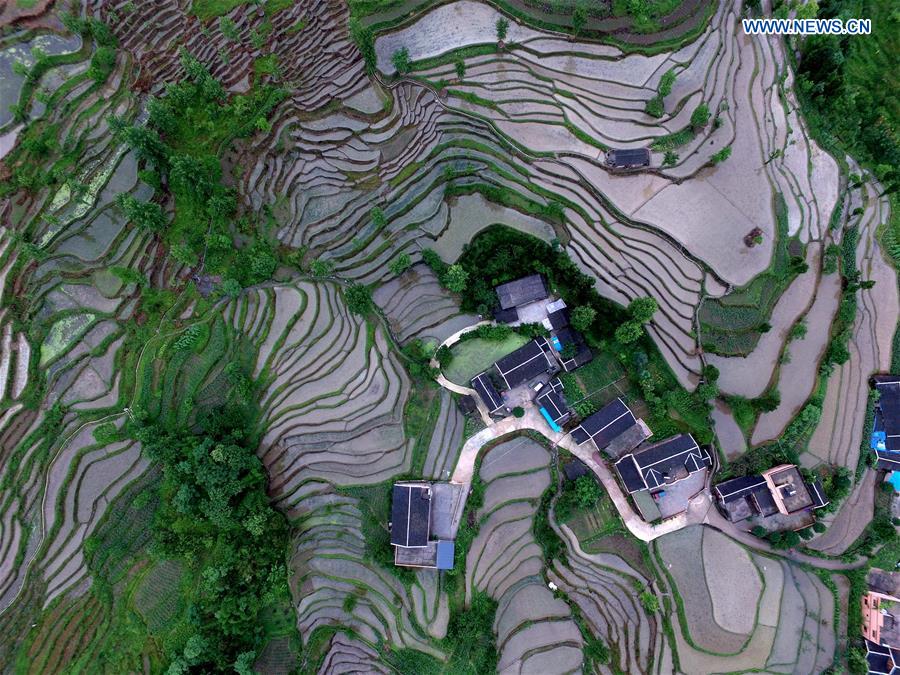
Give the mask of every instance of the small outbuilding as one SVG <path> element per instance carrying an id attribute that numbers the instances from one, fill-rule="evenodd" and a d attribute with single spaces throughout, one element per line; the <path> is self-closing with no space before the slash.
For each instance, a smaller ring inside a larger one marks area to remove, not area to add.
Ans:
<path id="1" fill-rule="evenodd" d="M 504 406 L 502 396 L 493 383 L 488 372 L 484 371 L 471 380 L 472 388 L 475 390 L 490 414 L 493 415 L 501 411 Z"/>
<path id="2" fill-rule="evenodd" d="M 561 432 L 561 426 L 570 419 L 571 415 L 568 405 L 563 394 L 563 386 L 559 379 L 557 377 L 547 385 L 545 385 L 535 400 L 539 408 L 540 413 L 545 419 L 553 431 Z"/>
<path id="3" fill-rule="evenodd" d="M 651 157 L 649 149 L 645 148 L 637 148 L 635 149 L 610 149 L 606 155 L 606 162 L 608 166 L 618 169 L 627 169 L 649 167 Z"/>
<path id="4" fill-rule="evenodd" d="M 495 290 L 502 311 L 548 298 L 548 290 L 542 276 L 535 274 L 496 286 Z"/>
<path id="5" fill-rule="evenodd" d="M 454 540 L 453 515 L 462 496 L 459 486 L 449 483 L 432 483 L 421 481 L 403 481 L 393 485 L 391 509 L 390 540 L 394 548 L 394 561 L 397 566 L 449 569 L 453 568 L 455 549 Z"/>

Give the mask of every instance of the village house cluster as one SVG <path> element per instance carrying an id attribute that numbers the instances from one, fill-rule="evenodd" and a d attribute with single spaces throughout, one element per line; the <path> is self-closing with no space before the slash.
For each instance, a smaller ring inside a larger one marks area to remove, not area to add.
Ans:
<path id="1" fill-rule="evenodd" d="M 513 327 L 538 324 L 545 332 L 498 360 L 469 381 L 478 401 L 468 401 L 469 408 L 482 407 L 488 419 L 501 420 L 533 405 L 555 434 L 569 434 L 576 445 L 589 447 L 596 462 L 609 464 L 640 517 L 650 523 L 675 517 L 687 511 L 693 499 L 705 491 L 711 491 L 715 505 L 727 520 L 754 530 L 761 528 L 770 533 L 806 529 L 815 522 L 815 511 L 829 504 L 820 480 L 806 480 L 797 465 L 777 465 L 757 475 L 739 477 L 709 485 L 719 462 L 714 449 L 700 445 L 690 433 L 649 442 L 654 433 L 621 397 L 614 398 L 597 411 L 583 417 L 570 407 L 559 374 L 572 372 L 592 361 L 593 355 L 583 336 L 570 325 L 570 312 L 563 299 L 552 296 L 542 275 L 534 274 L 495 287 L 497 306 L 493 321 Z M 453 537 L 466 499 L 457 485 L 438 482 L 402 482 L 395 484 L 390 529 L 396 565 L 448 569 L 453 565 Z M 893 427 L 894 416 L 878 413 L 875 425 L 883 446 L 879 446 L 879 466 L 888 463 L 900 473 L 900 423 Z M 882 397 L 881 409 L 900 412 L 900 379 L 882 385 L 893 389 Z"/>

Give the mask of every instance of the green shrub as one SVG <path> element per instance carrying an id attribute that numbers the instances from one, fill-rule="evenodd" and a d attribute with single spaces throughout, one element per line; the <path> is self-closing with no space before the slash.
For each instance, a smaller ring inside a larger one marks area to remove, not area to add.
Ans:
<path id="1" fill-rule="evenodd" d="M 652 117 L 657 118 L 661 118 L 665 112 L 664 106 L 662 98 L 659 95 L 649 99 L 645 107 L 645 112 Z"/>
<path id="2" fill-rule="evenodd" d="M 670 69 L 661 77 L 658 89 L 659 94 L 661 97 L 665 97 L 669 95 L 676 80 L 676 76 L 674 69 Z"/>
<path id="3" fill-rule="evenodd" d="M 701 103 L 692 113 L 690 119 L 690 123 L 693 128 L 698 129 L 703 127 L 708 123 L 710 116 L 710 112 L 707 103 Z"/>
<path id="4" fill-rule="evenodd" d="M 731 146 L 726 146 L 711 156 L 710 160 L 714 165 L 722 162 L 728 159 L 731 155 L 732 150 Z"/>
<path id="5" fill-rule="evenodd" d="M 513 408 L 512 413 L 516 418 L 521 418 L 523 417 L 525 413 L 524 409 L 520 406 L 517 406 Z"/>
<path id="6" fill-rule="evenodd" d="M 582 475 L 575 480 L 575 498 L 576 502 L 580 507 L 587 508 L 593 507 L 600 499 L 603 493 L 596 479 L 591 475 Z"/>

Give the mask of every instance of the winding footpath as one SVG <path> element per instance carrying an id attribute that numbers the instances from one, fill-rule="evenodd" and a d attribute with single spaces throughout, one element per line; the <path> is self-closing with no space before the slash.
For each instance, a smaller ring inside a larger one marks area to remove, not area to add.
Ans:
<path id="1" fill-rule="evenodd" d="M 707 525 L 753 549 L 797 562 L 835 571 L 852 569 L 862 566 L 863 560 L 851 562 L 816 557 L 790 550 L 776 550 L 765 541 L 724 518 L 715 508 L 708 488 L 692 499 L 686 512 L 656 524 L 649 524 L 633 509 L 606 462 L 597 462 L 588 446 L 578 446 L 570 435 L 552 431 L 533 403 L 525 407 L 525 414 L 520 418 L 509 416 L 491 424 L 468 439 L 464 445 L 450 482 L 461 486 L 464 498 L 456 512 L 461 518 L 470 489 L 477 457 L 485 446 L 516 432 L 531 431 L 541 434 L 556 448 L 561 447 L 585 463 L 603 485 L 629 532 L 639 540 L 646 542 L 693 525 Z"/>

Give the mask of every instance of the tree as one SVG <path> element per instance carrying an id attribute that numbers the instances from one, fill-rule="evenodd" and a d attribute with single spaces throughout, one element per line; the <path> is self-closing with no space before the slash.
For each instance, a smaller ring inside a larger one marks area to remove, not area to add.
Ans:
<path id="1" fill-rule="evenodd" d="M 221 289 L 223 294 L 235 300 L 240 295 L 242 288 L 239 282 L 233 278 L 227 278 L 222 284 Z"/>
<path id="2" fill-rule="evenodd" d="M 768 532 L 764 526 L 757 525 L 752 528 L 751 532 L 755 537 L 760 538 L 764 538 L 767 536 Z"/>
<path id="3" fill-rule="evenodd" d="M 679 159 L 679 154 L 671 150 L 667 150 L 664 155 L 663 166 L 673 166 L 677 163 Z"/>
<path id="4" fill-rule="evenodd" d="M 448 267 L 442 281 L 444 286 L 449 290 L 453 292 L 460 293 L 464 291 L 467 285 L 469 274 L 460 264 L 453 264 Z"/>
<path id="5" fill-rule="evenodd" d="M 374 72 L 377 62 L 377 58 L 374 45 L 375 41 L 373 30 L 369 27 L 362 24 L 358 18 L 354 17 L 349 20 L 349 29 L 351 38 L 357 47 L 364 60 L 366 66 L 366 70 L 370 73 Z"/>
<path id="6" fill-rule="evenodd" d="M 455 63 L 455 71 L 458 79 L 461 80 L 465 77 L 466 69 L 465 62 L 461 59 L 457 59 Z"/>
<path id="7" fill-rule="evenodd" d="M 116 56 L 115 48 L 108 46 L 97 47 L 91 59 L 88 74 L 94 81 L 100 83 L 106 81 L 115 66 Z"/>
<path id="8" fill-rule="evenodd" d="M 512 411 L 513 416 L 517 418 L 521 418 L 523 417 L 525 413 L 524 409 L 520 406 L 516 406 Z"/>
<path id="9" fill-rule="evenodd" d="M 704 127 L 708 123 L 710 116 L 710 112 L 706 103 L 701 103 L 693 112 L 690 118 L 690 125 L 696 129 Z"/>
<path id="10" fill-rule="evenodd" d="M 326 277 L 332 274 L 334 268 L 334 264 L 331 260 L 323 259 L 316 259 L 311 262 L 309 270 L 311 275 L 317 277 Z"/>
<path id="11" fill-rule="evenodd" d="M 659 598 L 649 589 L 644 587 L 639 596 L 642 605 L 647 612 L 651 614 L 654 614 L 659 611 Z"/>
<path id="12" fill-rule="evenodd" d="M 637 298 L 630 303 L 628 307 L 628 311 L 634 320 L 642 324 L 649 322 L 657 310 L 658 306 L 656 300 L 650 297 Z"/>
<path id="13" fill-rule="evenodd" d="M 160 232 L 165 228 L 166 218 L 161 206 L 153 202 L 143 202 L 129 194 L 123 193 L 116 196 L 116 203 L 122 209 L 129 220 L 139 227 L 154 232 Z"/>
<path id="14" fill-rule="evenodd" d="M 401 75 L 408 73 L 411 68 L 411 63 L 408 48 L 403 47 L 394 51 L 391 60 L 396 72 Z"/>
<path id="15" fill-rule="evenodd" d="M 624 345 L 630 344 L 635 342 L 641 338 L 644 332 L 641 324 L 633 320 L 622 324 L 615 330 L 615 339 L 620 343 Z"/>
<path id="16" fill-rule="evenodd" d="M 659 96 L 655 96 L 648 101 L 645 107 L 645 112 L 652 117 L 657 118 L 661 118 L 665 112 L 662 98 Z"/>
<path id="17" fill-rule="evenodd" d="M 380 207 L 376 206 L 371 209 L 370 213 L 370 217 L 372 224 L 376 229 L 380 230 L 386 225 L 387 221 L 386 217 L 383 211 Z"/>
<path id="18" fill-rule="evenodd" d="M 697 395 L 699 399 L 705 402 L 718 397 L 719 389 L 716 384 L 707 382 L 698 386 L 697 391 Z"/>
<path id="19" fill-rule="evenodd" d="M 583 305 L 574 308 L 571 313 L 570 321 L 572 326 L 577 330 L 583 332 L 588 331 L 596 318 L 598 312 L 592 306 Z"/>
<path id="20" fill-rule="evenodd" d="M 373 304 L 371 290 L 368 286 L 356 283 L 352 283 L 345 289 L 345 299 L 348 309 L 352 312 L 364 316 L 369 314 L 373 308 Z"/>
<path id="21" fill-rule="evenodd" d="M 434 356 L 441 368 L 444 369 L 449 366 L 453 359 L 453 352 L 448 346 L 444 345 L 437 349 Z"/>
<path id="22" fill-rule="evenodd" d="M 504 17 L 499 17 L 495 25 L 496 30 L 496 34 L 498 42 L 502 42 L 506 39 L 508 32 L 509 25 L 509 21 Z"/>
<path id="23" fill-rule="evenodd" d="M 602 496 L 602 492 L 597 480 L 590 475 L 582 475 L 575 480 L 575 490 L 576 500 L 579 505 L 585 508 L 589 508 L 595 505 Z"/>

